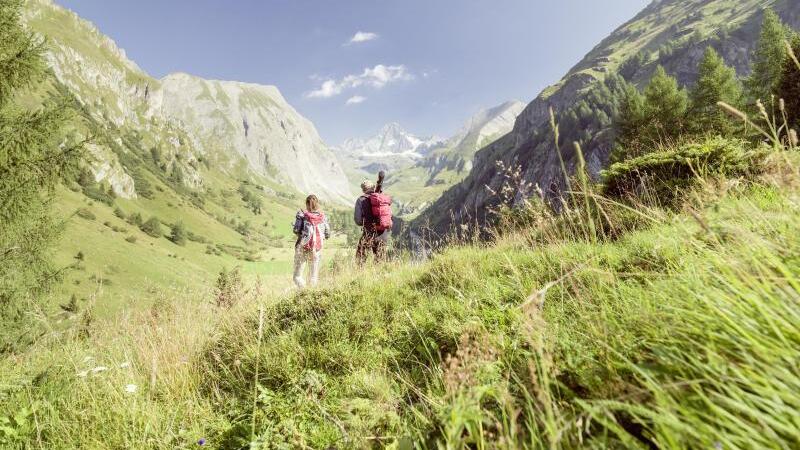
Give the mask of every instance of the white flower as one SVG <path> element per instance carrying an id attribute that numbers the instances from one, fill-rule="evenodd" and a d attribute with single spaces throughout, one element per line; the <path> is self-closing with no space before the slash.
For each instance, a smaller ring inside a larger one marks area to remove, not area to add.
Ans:
<path id="1" fill-rule="evenodd" d="M 77 373 L 77 376 L 83 378 L 87 376 L 88 374 L 88 370 L 84 371 L 82 371 Z"/>
<path id="2" fill-rule="evenodd" d="M 137 391 L 138 387 L 137 385 L 133 384 L 129 384 L 125 386 L 125 392 L 130 393 L 134 393 Z"/>
<path id="3" fill-rule="evenodd" d="M 86 363 L 92 360 L 94 358 L 90 356 L 86 356 L 83 360 L 84 363 Z"/>
<path id="4" fill-rule="evenodd" d="M 108 368 L 104 366 L 99 366 L 92 369 L 91 370 L 92 373 L 95 374 L 108 370 Z"/>
<path id="5" fill-rule="evenodd" d="M 130 362 L 127 362 L 127 361 L 120 364 L 119 367 L 124 369 L 130 367 Z"/>

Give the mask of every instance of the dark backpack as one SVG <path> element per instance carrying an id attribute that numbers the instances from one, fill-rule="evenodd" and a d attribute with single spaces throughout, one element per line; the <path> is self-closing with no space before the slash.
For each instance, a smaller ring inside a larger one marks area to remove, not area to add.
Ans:
<path id="1" fill-rule="evenodd" d="M 389 230 L 393 228 L 392 212 L 391 208 L 392 200 L 390 196 L 382 193 L 373 193 L 366 196 L 367 209 L 369 214 L 365 216 L 368 220 L 364 223 L 369 223 L 371 229 L 379 233 Z"/>

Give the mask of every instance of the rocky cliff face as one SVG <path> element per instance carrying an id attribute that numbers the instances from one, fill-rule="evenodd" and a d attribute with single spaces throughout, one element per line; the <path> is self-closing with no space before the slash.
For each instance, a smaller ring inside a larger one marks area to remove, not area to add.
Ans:
<path id="1" fill-rule="evenodd" d="M 428 210 L 411 224 L 412 228 L 430 228 L 437 232 L 445 232 L 456 224 L 485 220 L 486 207 L 499 200 L 494 195 L 507 181 L 496 165 L 497 160 L 520 170 L 526 183 L 537 186 L 549 197 L 556 197 L 565 186 L 551 129 L 549 111 L 553 109 L 560 124 L 569 123 L 571 132 L 563 134 L 559 146 L 569 171 L 573 172 L 577 162 L 572 142 L 581 143 L 589 171 L 595 176 L 607 165 L 612 143 L 611 117 L 616 113 L 616 106 L 602 101 L 620 89 L 619 80 L 623 78 L 640 85 L 647 81 L 657 66 L 662 65 L 685 85 L 692 83 L 696 76 L 696 68 L 706 46 L 714 46 L 743 76 L 748 72 L 749 56 L 756 41 L 765 7 L 773 7 L 787 23 L 795 27 L 799 25 L 800 3 L 795 0 L 657 0 L 599 44 L 558 83 L 548 88 L 526 107 L 517 119 L 512 132 L 477 153 L 472 172 L 464 181 L 450 189 Z M 518 191 L 516 196 L 517 202 L 534 193 Z"/>
<path id="2" fill-rule="evenodd" d="M 181 182 L 191 189 L 201 188 L 206 180 L 200 159 L 227 162 L 226 167 L 209 167 L 232 177 L 242 161 L 250 171 L 302 192 L 314 192 L 327 200 L 343 203 L 350 196 L 345 175 L 334 156 L 322 142 L 312 124 L 296 112 L 274 87 L 232 82 L 208 81 L 182 74 L 172 75 L 158 81 L 143 71 L 111 40 L 89 22 L 48 0 L 28 0 L 23 18 L 31 29 L 47 38 L 49 51 L 46 56 L 58 82 L 74 96 L 90 118 L 91 127 L 103 129 L 105 135 L 134 136 L 133 140 L 119 138 L 116 143 L 98 142 L 91 149 L 93 160 L 91 167 L 97 180 L 109 183 L 120 197 L 130 198 L 137 194 L 130 172 L 120 161 L 135 143 L 139 151 L 157 151 L 162 158 L 165 173 L 180 173 Z"/>
<path id="3" fill-rule="evenodd" d="M 148 115 L 162 117 L 178 122 L 195 137 L 196 146 L 206 155 L 215 151 L 234 152 L 246 161 L 249 168 L 259 174 L 286 182 L 303 192 L 314 193 L 342 203 L 349 203 L 350 195 L 346 177 L 334 156 L 322 141 L 312 123 L 298 114 L 286 101 L 276 87 L 227 81 L 210 81 L 184 74 L 173 74 L 162 79 L 158 88 L 150 93 Z"/>

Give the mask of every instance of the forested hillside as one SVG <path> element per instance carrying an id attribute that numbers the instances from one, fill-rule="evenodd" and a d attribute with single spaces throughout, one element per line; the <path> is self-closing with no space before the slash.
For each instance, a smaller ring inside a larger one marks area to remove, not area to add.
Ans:
<path id="1" fill-rule="evenodd" d="M 505 183 L 504 171 L 497 168 L 496 161 L 502 161 L 505 167 L 513 167 L 531 188 L 530 192 L 517 192 L 512 195 L 515 205 L 532 195 L 537 187 L 549 201 L 557 200 L 567 187 L 561 160 L 569 177 L 574 174 L 580 162 L 573 143 L 581 144 L 590 175 L 596 179 L 601 171 L 608 166 L 615 146 L 613 119 L 630 84 L 642 90 L 661 66 L 668 75 L 676 77 L 680 87 L 690 88 L 697 79 L 698 69 L 707 47 L 713 47 L 740 77 L 749 75 L 751 57 L 759 32 L 765 7 L 774 10 L 790 28 L 800 29 L 800 4 L 786 0 L 664 0 L 653 2 L 632 20 L 622 26 L 595 48 L 559 82 L 542 92 L 519 117 L 512 132 L 478 153 L 473 164 L 476 169 L 464 181 L 446 192 L 436 204 L 414 221 L 411 227 L 418 233 L 428 229 L 437 234 L 445 233 L 461 223 L 485 222 L 487 211 L 502 201 L 497 195 Z M 558 148 L 551 125 L 551 109 L 559 126 Z"/>

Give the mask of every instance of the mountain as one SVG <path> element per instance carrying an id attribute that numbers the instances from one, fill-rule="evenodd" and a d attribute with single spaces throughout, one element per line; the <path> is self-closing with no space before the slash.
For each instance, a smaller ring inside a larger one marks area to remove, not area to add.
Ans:
<path id="1" fill-rule="evenodd" d="M 550 122 L 550 109 L 554 111 L 560 130 L 559 150 L 568 171 L 573 173 L 578 161 L 573 142 L 581 144 L 589 172 L 596 177 L 608 163 L 613 140 L 612 119 L 618 110 L 614 98 L 621 98 L 624 80 L 642 87 L 660 64 L 685 86 L 694 82 L 698 64 L 707 46 L 713 46 L 740 75 L 748 74 L 750 55 L 757 40 L 764 8 L 771 7 L 793 28 L 800 26 L 800 3 L 795 0 L 656 0 L 605 39 L 557 83 L 546 89 L 527 106 L 517 119 L 511 132 L 477 152 L 470 175 L 443 194 L 433 207 L 429 208 L 411 224 L 411 228 L 427 228 L 442 233 L 459 224 L 486 220 L 487 207 L 499 201 L 494 192 L 500 192 L 508 180 L 496 166 L 497 161 L 520 172 L 522 182 L 539 187 L 548 199 L 558 198 L 565 184 Z M 533 192 L 516 189 L 515 201 L 520 202 Z"/>
<path id="2" fill-rule="evenodd" d="M 482 110 L 469 119 L 462 129 L 454 136 L 447 140 L 445 144 L 433 149 L 428 156 L 417 164 L 430 170 L 431 175 L 430 180 L 435 180 L 438 174 L 445 170 L 461 172 L 469 172 L 472 168 L 472 159 L 478 150 L 498 139 L 512 130 L 516 119 L 525 108 L 525 104 L 519 101 L 513 100 L 492 108 Z"/>
<path id="3" fill-rule="evenodd" d="M 254 173 L 301 192 L 316 192 L 320 197 L 342 204 L 350 197 L 346 178 L 336 159 L 321 140 L 313 125 L 290 106 L 275 87 L 233 82 L 209 81 L 183 74 L 170 75 L 161 80 L 154 79 L 128 59 L 124 51 L 87 21 L 47 0 L 29 0 L 24 19 L 31 28 L 48 39 L 49 51 L 47 57 L 57 80 L 70 91 L 96 121 L 113 127 L 134 130 L 139 133 L 147 146 L 156 146 L 163 155 L 183 157 L 177 164 L 187 187 L 200 188 L 205 176 L 195 167 L 198 161 L 204 159 L 215 163 L 214 169 L 233 177 L 242 164 Z M 94 170 L 98 181 L 109 181 L 121 195 L 134 196 L 136 191 L 128 171 L 121 167 L 113 152 L 99 146 L 94 153 L 99 163 L 113 171 Z"/>
<path id="4" fill-rule="evenodd" d="M 233 150 L 246 161 L 249 168 L 260 175 L 284 180 L 301 192 L 315 193 L 337 202 L 348 203 L 351 197 L 345 174 L 335 157 L 322 141 L 312 123 L 297 113 L 286 101 L 276 87 L 228 81 L 210 81 L 184 74 L 172 74 L 160 80 L 159 87 L 152 91 L 148 99 L 148 115 L 180 122 L 196 139 L 195 143 L 205 155 L 216 149 Z"/>
<path id="5" fill-rule="evenodd" d="M 172 74 L 159 80 L 146 73 L 90 22 L 48 0 L 26 0 L 22 20 L 31 31 L 46 38 L 46 58 L 50 71 L 46 79 L 20 101 L 32 109 L 53 96 L 66 98 L 77 113 L 69 128 L 81 138 L 88 137 L 88 156 L 81 174 L 57 190 L 53 208 L 56 215 L 65 220 L 64 236 L 55 252 L 55 264 L 71 269 L 63 272 L 63 282 L 52 296 L 69 299 L 73 295 L 90 303 L 101 313 L 129 306 L 128 299 L 153 298 L 152 290 L 180 287 L 208 290 L 222 267 L 238 267 L 246 274 L 275 278 L 269 285 L 279 290 L 291 266 L 293 238 L 289 224 L 308 193 L 317 193 L 330 208 L 350 202 L 350 189 L 343 170 L 310 122 L 295 111 L 275 87 L 236 82 L 205 80 L 185 74 Z M 170 227 L 183 224 L 189 240 L 182 246 L 169 240 Z M 145 230 L 144 221 L 161 224 Z"/>
<path id="6" fill-rule="evenodd" d="M 398 123 L 391 123 L 386 125 L 374 136 L 370 138 L 352 138 L 345 141 L 338 147 L 332 149 L 347 173 L 349 179 L 353 188 L 358 191 L 360 182 L 365 179 L 373 179 L 379 171 L 383 170 L 392 173 L 412 166 L 434 148 L 441 145 L 442 141 L 437 137 L 422 138 L 407 132 Z"/>
<path id="7" fill-rule="evenodd" d="M 370 159 L 397 156 L 402 156 L 412 159 L 417 159 L 422 157 L 434 146 L 442 141 L 436 137 L 426 138 L 420 138 L 406 131 L 397 123 L 391 123 L 384 126 L 375 137 L 367 139 L 347 139 L 337 150 L 344 154 L 363 159 Z"/>
<path id="8" fill-rule="evenodd" d="M 478 150 L 500 138 L 512 130 L 516 118 L 525 107 L 524 103 L 514 100 L 492 108 L 482 110 L 472 116 L 454 136 L 428 149 L 425 156 L 417 159 L 413 165 L 389 174 L 385 185 L 395 198 L 401 215 L 410 217 L 418 213 L 436 199 L 448 188 L 462 180 L 472 170 L 473 158 Z"/>

